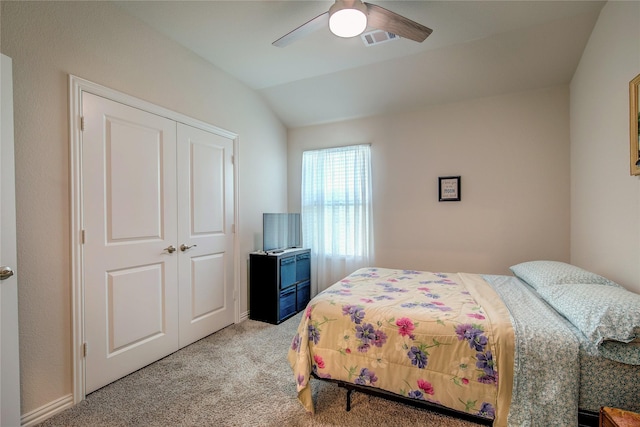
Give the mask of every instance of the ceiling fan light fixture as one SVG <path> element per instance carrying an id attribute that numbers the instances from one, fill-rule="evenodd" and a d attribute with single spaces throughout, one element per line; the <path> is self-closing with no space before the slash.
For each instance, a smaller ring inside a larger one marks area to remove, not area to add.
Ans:
<path id="1" fill-rule="evenodd" d="M 346 2 L 336 1 L 329 10 L 329 27 L 331 32 L 337 36 L 345 38 L 354 37 L 363 33 L 367 26 L 367 20 L 366 7 L 361 1 L 351 2 Z M 348 5 L 344 3 L 353 3 Z"/>

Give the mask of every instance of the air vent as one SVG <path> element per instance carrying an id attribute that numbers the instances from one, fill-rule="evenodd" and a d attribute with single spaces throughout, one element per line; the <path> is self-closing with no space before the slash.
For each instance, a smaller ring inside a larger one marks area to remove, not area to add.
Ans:
<path id="1" fill-rule="evenodd" d="M 376 45 L 387 42 L 400 39 L 400 37 L 395 34 L 381 30 L 375 30 L 365 33 L 361 34 L 361 38 L 366 46 L 371 46 Z"/>

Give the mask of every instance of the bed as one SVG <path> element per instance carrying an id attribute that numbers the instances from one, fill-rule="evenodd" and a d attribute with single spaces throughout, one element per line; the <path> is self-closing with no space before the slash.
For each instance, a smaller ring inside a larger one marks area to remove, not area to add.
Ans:
<path id="1" fill-rule="evenodd" d="M 314 412 L 311 390 L 312 379 L 332 381 L 348 389 L 347 400 L 354 389 L 425 406 L 493 426 L 568 426 L 593 424 L 601 406 L 611 406 L 638 412 L 640 404 L 640 296 L 605 278 L 568 264 L 550 261 L 531 261 L 512 266 L 513 276 L 448 273 L 372 268 L 357 270 L 312 299 L 303 314 L 288 355 L 297 386 L 299 400 L 307 411 Z"/>

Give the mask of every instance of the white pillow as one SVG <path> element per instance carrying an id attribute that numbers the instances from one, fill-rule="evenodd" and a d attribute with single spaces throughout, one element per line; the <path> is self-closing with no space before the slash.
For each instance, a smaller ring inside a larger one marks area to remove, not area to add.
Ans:
<path id="1" fill-rule="evenodd" d="M 597 284 L 609 286 L 620 287 L 617 283 L 596 274 L 573 265 L 562 262 L 541 260 L 525 262 L 509 267 L 514 275 L 524 281 L 536 290 L 546 286 L 569 284 Z"/>

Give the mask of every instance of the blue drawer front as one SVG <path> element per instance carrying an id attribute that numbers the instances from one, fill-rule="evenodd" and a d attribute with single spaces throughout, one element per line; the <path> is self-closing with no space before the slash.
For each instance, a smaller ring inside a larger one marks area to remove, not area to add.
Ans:
<path id="1" fill-rule="evenodd" d="M 280 261 L 280 288 L 283 289 L 296 283 L 296 268 L 295 257 L 291 256 L 293 257 L 283 258 Z"/>
<path id="2" fill-rule="evenodd" d="M 296 260 L 296 277 L 297 281 L 310 280 L 310 254 L 308 253 L 303 254 L 297 255 Z"/>
<path id="3" fill-rule="evenodd" d="M 310 300 L 310 281 L 306 281 L 297 285 L 297 311 L 304 310 Z"/>
<path id="4" fill-rule="evenodd" d="M 310 257 L 310 253 L 308 251 L 307 253 L 299 254 L 296 257 L 296 258 L 298 261 L 311 258 Z"/>
<path id="5" fill-rule="evenodd" d="M 295 287 L 282 291 L 280 294 L 280 299 L 279 303 L 280 305 L 280 309 L 279 316 L 280 320 L 296 312 L 296 288 Z"/>

